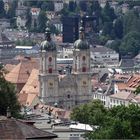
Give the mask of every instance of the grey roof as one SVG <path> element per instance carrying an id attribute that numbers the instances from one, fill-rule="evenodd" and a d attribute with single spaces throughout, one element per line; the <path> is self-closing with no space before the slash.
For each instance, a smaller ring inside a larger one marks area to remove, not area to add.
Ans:
<path id="1" fill-rule="evenodd" d="M 120 63 L 120 67 L 127 68 L 133 68 L 134 66 L 134 60 L 132 59 L 122 59 Z"/>
<path id="2" fill-rule="evenodd" d="M 92 52 L 96 52 L 105 53 L 110 52 L 108 53 L 114 52 L 115 52 L 115 51 L 109 48 L 102 46 L 95 46 L 97 47 L 92 47 L 90 48 Z"/>
<path id="3" fill-rule="evenodd" d="M 55 138 L 58 136 L 54 134 L 49 132 L 43 131 L 39 129 L 34 127 L 34 126 L 26 124 L 18 120 L 14 119 L 7 119 L 3 120 L 0 120 L 0 139 L 45 139 L 43 138 L 48 139 Z"/>

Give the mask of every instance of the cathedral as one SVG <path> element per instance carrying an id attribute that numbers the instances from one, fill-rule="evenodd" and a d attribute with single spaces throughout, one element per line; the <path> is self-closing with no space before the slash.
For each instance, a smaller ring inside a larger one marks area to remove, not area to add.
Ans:
<path id="1" fill-rule="evenodd" d="M 45 33 L 46 39 L 41 43 L 40 56 L 40 63 L 39 78 L 39 82 L 40 86 L 39 93 L 40 98 L 43 103 L 53 106 L 55 105 L 55 106 L 67 109 L 72 109 L 74 106 L 86 103 L 91 100 L 91 84 L 90 63 L 90 47 L 88 43 L 85 39 L 84 28 L 80 26 L 79 33 L 79 39 L 74 42 L 73 61 L 73 65 L 72 67 L 67 74 L 63 75 L 59 75 L 57 68 L 57 49 L 56 44 L 52 41 L 51 36 L 50 30 L 51 29 L 47 28 Z"/>

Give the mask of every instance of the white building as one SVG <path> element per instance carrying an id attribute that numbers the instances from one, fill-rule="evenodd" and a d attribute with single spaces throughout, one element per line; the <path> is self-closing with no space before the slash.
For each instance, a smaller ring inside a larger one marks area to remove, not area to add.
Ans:
<path id="1" fill-rule="evenodd" d="M 102 46 L 97 45 L 92 47 L 91 48 L 91 57 L 93 61 L 93 63 L 98 64 L 98 63 L 102 63 L 108 66 L 118 66 L 119 62 L 119 54 L 115 51 L 109 48 Z"/>
<path id="2" fill-rule="evenodd" d="M 106 106 L 104 107 L 111 108 L 115 106 L 122 105 L 123 105 L 127 106 L 132 103 L 132 99 L 134 103 L 135 95 L 133 93 L 127 92 L 120 92 L 112 95 L 108 95 L 100 93 L 101 92 L 95 92 L 97 93 L 93 93 L 93 99 L 98 99 L 102 101 L 102 103 Z M 135 103 L 137 102 L 136 100 Z"/>
<path id="3" fill-rule="evenodd" d="M 134 99 L 134 94 L 129 92 L 120 92 L 112 95 L 110 95 L 109 99 L 110 97 L 110 102 L 109 100 L 110 104 L 109 102 L 110 106 L 109 105 L 110 108 L 115 106 L 122 105 L 128 106 L 129 105 L 131 100 L 132 100 L 133 97 Z"/>
<path id="4" fill-rule="evenodd" d="M 16 20 L 16 23 L 18 28 L 25 27 L 26 23 L 26 19 L 22 18 L 19 16 L 18 16 Z"/>
<path id="5" fill-rule="evenodd" d="M 31 12 L 30 10 L 32 17 L 32 27 L 36 27 L 38 24 L 38 17 L 40 12 L 40 8 L 31 8 Z"/>

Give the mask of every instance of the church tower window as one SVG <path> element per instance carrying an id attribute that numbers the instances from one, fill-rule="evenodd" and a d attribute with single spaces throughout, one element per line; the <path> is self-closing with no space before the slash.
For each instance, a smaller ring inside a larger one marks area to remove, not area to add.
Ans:
<path id="1" fill-rule="evenodd" d="M 67 97 L 70 98 L 70 95 L 68 93 Z"/>
<path id="2" fill-rule="evenodd" d="M 49 71 L 47 72 L 52 73 L 52 68 L 49 68 Z"/>
<path id="3" fill-rule="evenodd" d="M 82 72 L 86 72 L 86 67 L 83 67 L 82 70 Z"/>
<path id="4" fill-rule="evenodd" d="M 82 60 L 85 61 L 86 59 L 85 55 L 84 57 L 83 55 Z"/>
<path id="5" fill-rule="evenodd" d="M 50 61 L 48 62 L 52 62 L 52 58 L 50 56 L 48 60 Z"/>

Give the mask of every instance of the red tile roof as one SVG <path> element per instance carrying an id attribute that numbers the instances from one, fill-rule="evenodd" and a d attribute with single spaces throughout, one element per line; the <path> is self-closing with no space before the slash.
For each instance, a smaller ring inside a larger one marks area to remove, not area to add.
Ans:
<path id="1" fill-rule="evenodd" d="M 37 61 L 33 59 L 25 59 L 27 60 L 23 60 L 16 66 L 7 74 L 6 74 L 5 78 L 6 80 L 12 82 L 10 83 L 20 84 L 18 83 L 23 83 L 23 84 L 27 82 L 28 79 L 33 68 L 34 68 L 38 69 L 39 67 L 39 65 Z"/>
<path id="2" fill-rule="evenodd" d="M 126 82 L 122 83 L 117 83 L 116 85 L 118 86 L 119 90 L 128 89 L 134 91 L 140 84 L 140 75 L 134 75 L 130 77 Z"/>

